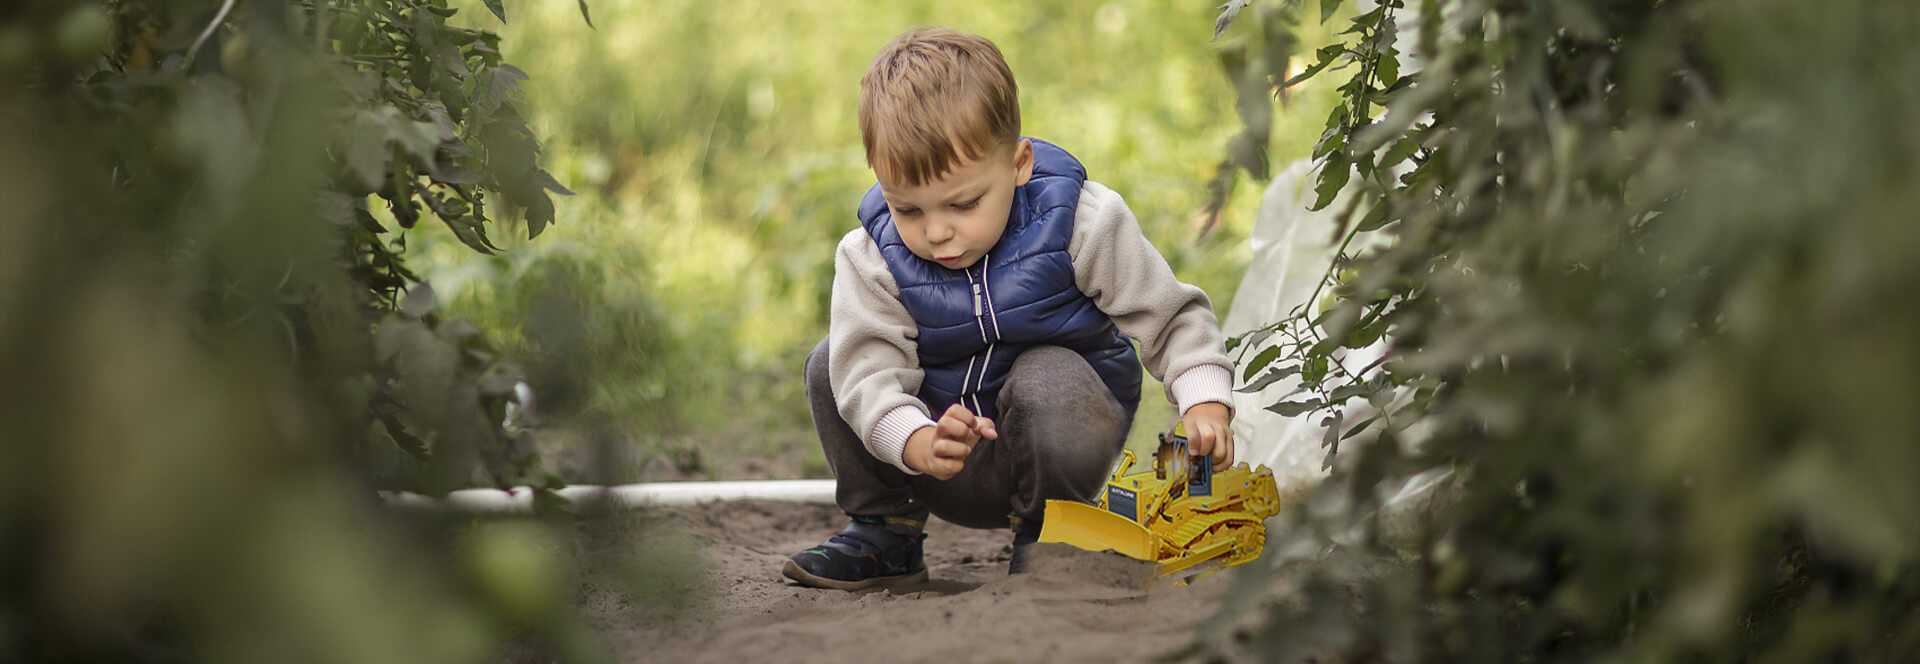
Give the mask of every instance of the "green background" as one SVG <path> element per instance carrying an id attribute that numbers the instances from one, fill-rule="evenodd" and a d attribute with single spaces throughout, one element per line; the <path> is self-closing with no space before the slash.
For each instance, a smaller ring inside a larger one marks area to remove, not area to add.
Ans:
<path id="1" fill-rule="evenodd" d="M 1083 161 L 1091 176 L 1123 194 L 1143 227 L 1182 279 L 1203 287 L 1223 315 L 1249 259 L 1246 243 L 1262 185 L 1241 177 L 1217 230 L 1202 237 L 1205 185 L 1240 125 L 1211 37 L 1217 10 L 1205 3 L 1057 2 L 889 3 L 757 0 L 744 2 L 595 2 L 592 29 L 571 2 L 511 4 L 505 25 L 473 2 L 452 20 L 501 32 L 505 57 L 532 75 L 523 85 L 535 131 L 546 143 L 545 166 L 579 195 L 558 201 L 558 222 L 535 242 L 498 232 L 503 256 L 477 256 L 437 227 L 414 233 L 417 267 L 445 299 L 451 316 L 468 318 L 521 352 L 542 302 L 568 296 L 585 315 L 588 396 L 581 411 L 623 433 L 622 458 L 592 470 L 620 481 L 690 477 L 826 476 L 798 379 L 804 356 L 825 333 L 834 245 L 856 222 L 853 209 L 873 178 L 865 164 L 856 119 L 859 78 L 876 51 L 905 28 L 931 24 L 982 34 L 1001 47 L 1019 82 L 1024 133 L 1060 144 Z M 1276 103 L 1271 160 L 1280 165 L 1308 154 L 1332 100 L 1332 89 L 1309 82 Z M 1142 446 L 1174 416 L 1151 376 L 1130 444 Z M 590 476 L 565 425 L 542 437 L 550 460 L 570 479 Z M 1327 40 L 1324 26 L 1297 26 L 1306 45 Z M 1226 44 L 1250 29 L 1245 20 L 1221 39 Z"/>

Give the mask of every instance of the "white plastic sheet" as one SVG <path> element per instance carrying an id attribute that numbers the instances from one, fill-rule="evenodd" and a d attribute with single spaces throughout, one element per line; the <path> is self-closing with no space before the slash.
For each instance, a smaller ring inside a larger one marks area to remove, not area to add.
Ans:
<path id="1" fill-rule="evenodd" d="M 1221 325 L 1228 336 L 1239 335 L 1283 319 L 1296 310 L 1317 312 L 1317 303 L 1310 302 L 1324 279 L 1336 253 L 1336 214 L 1347 204 L 1348 190 L 1322 211 L 1310 211 L 1318 171 L 1310 160 L 1299 160 L 1277 174 L 1265 192 L 1251 239 L 1251 262 Z M 1264 409 L 1295 391 L 1301 385 L 1297 375 L 1276 382 L 1255 393 L 1236 393 L 1234 429 L 1238 458 L 1271 468 L 1284 503 L 1303 495 L 1329 475 L 1327 450 L 1322 443 L 1326 430 L 1314 414 L 1286 417 Z M 1435 486 L 1451 474 L 1451 469 L 1435 469 L 1381 488 L 1383 509 L 1392 511 L 1425 505 Z M 1370 347 L 1345 351 L 1336 360 L 1355 376 L 1385 353 L 1389 339 L 1384 338 Z M 1235 352 L 1247 360 L 1284 340 L 1278 334 L 1257 345 Z M 1372 413 L 1364 402 L 1349 403 L 1347 421 L 1356 421 Z M 1346 441 L 1338 458 L 1330 460 L 1336 465 L 1367 437 Z M 1404 444 L 1418 444 L 1417 426 L 1400 436 Z M 1347 248 L 1350 253 L 1366 250 L 1368 243 L 1360 242 Z"/>
<path id="2" fill-rule="evenodd" d="M 1275 176 L 1266 190 L 1250 240 L 1253 256 L 1221 326 L 1228 336 L 1240 335 L 1283 318 L 1306 302 L 1319 285 L 1334 255 L 1335 245 L 1330 241 L 1337 205 L 1318 212 L 1308 211 L 1318 170 L 1309 159 L 1293 162 Z M 1283 417 L 1264 409 L 1299 387 L 1299 378 L 1290 376 L 1256 393 L 1235 393 L 1234 435 L 1239 444 L 1237 458 L 1272 469 L 1283 496 L 1311 486 L 1327 475 L 1321 467 L 1326 456 L 1318 443 L 1325 430 L 1307 416 Z M 1281 340 L 1274 337 L 1260 346 L 1235 350 L 1248 359 Z"/>

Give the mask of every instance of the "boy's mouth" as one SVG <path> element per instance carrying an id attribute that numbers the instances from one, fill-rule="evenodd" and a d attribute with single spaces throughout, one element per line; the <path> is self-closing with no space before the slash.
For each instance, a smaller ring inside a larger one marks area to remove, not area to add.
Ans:
<path id="1" fill-rule="evenodd" d="M 959 263 L 963 257 L 963 255 L 952 255 L 954 256 L 936 257 L 936 261 L 944 265 L 948 265 L 950 266 Z"/>

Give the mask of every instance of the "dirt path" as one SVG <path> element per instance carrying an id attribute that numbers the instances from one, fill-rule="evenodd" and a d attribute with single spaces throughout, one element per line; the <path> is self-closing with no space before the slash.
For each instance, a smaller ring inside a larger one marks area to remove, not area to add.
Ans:
<path id="1" fill-rule="evenodd" d="M 1031 575 L 1006 576 L 1008 531 L 974 531 L 936 520 L 929 525 L 926 555 L 933 579 L 923 586 L 896 591 L 845 592 L 798 587 L 780 575 L 778 566 L 792 553 L 815 544 L 842 526 L 844 518 L 834 507 L 749 501 L 667 510 L 666 522 L 701 544 L 708 567 L 693 583 L 694 605 L 651 618 L 638 615 L 611 591 L 590 592 L 581 607 L 626 661 L 747 662 L 834 662 L 1141 661 L 1187 644 L 1198 621 L 1212 617 L 1233 573 L 1213 574 L 1187 587 L 1153 579 L 1151 566 L 1109 553 L 1089 553 L 1061 545 L 1037 545 Z"/>

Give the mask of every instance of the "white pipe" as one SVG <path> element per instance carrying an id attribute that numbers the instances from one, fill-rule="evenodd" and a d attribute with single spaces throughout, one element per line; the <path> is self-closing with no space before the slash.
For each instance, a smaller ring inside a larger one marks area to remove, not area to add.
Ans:
<path id="1" fill-rule="evenodd" d="M 621 485 L 609 487 L 583 485 L 566 487 L 556 492 L 560 498 L 577 505 L 605 501 L 610 507 L 629 507 L 695 505 L 724 500 L 752 499 L 825 504 L 834 504 L 835 484 L 834 480 L 769 480 L 765 481 L 677 482 Z M 380 492 L 381 498 L 389 505 L 397 507 L 497 514 L 532 514 L 533 491 L 524 486 L 509 491 L 497 489 L 470 489 L 453 491 L 444 498 L 436 498 L 408 492 Z"/>

